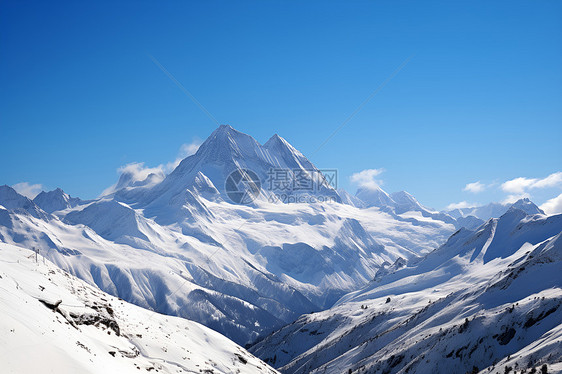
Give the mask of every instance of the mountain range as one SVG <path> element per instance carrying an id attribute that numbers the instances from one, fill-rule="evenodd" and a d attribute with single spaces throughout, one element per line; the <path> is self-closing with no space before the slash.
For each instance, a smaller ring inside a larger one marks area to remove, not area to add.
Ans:
<path id="1" fill-rule="evenodd" d="M 425 207 L 406 191 L 389 194 L 380 188 L 360 188 L 354 196 L 336 186 L 330 170 L 320 170 L 277 133 L 263 144 L 225 124 L 216 129 L 193 155 L 186 157 L 169 174 L 151 173 L 140 179 L 126 170 L 106 194 L 92 201 L 71 197 L 61 189 L 41 193 L 31 200 L 8 186 L 0 186 L 0 238 L 6 253 L 16 251 L 15 246 L 36 251 L 64 273 L 119 300 L 165 315 L 180 317 L 203 324 L 248 349 L 269 364 L 286 373 L 330 372 L 436 372 L 438 367 L 457 372 L 471 371 L 475 361 L 480 371 L 500 364 L 505 366 L 560 361 L 555 349 L 560 348 L 559 235 L 562 230 L 562 216 L 547 216 L 527 198 L 510 205 L 494 204 L 484 207 L 441 212 Z M 512 310 L 502 318 L 504 308 Z"/>
<path id="2" fill-rule="evenodd" d="M 426 252 L 446 239 L 455 229 L 455 220 L 419 219 L 411 215 L 375 207 L 364 208 L 342 203 L 340 194 L 323 179 L 323 173 L 285 140 L 276 134 L 264 145 L 228 126 L 221 126 L 201 145 L 196 153 L 186 158 L 166 177 L 150 175 L 143 181 L 121 175 L 116 189 L 108 195 L 89 201 L 72 198 L 60 189 L 41 193 L 32 201 L 7 186 L 0 187 L 0 240 L 10 244 L 36 248 L 49 259 L 65 270 L 106 292 L 143 307 L 162 313 L 184 317 L 203 323 L 241 344 L 250 343 L 261 335 L 292 321 L 302 314 L 327 308 L 343 295 L 367 283 L 383 265 Z M 290 180 L 299 174 L 311 188 L 307 190 L 289 189 L 282 192 L 289 196 L 330 198 L 330 203 L 313 202 L 304 204 L 294 204 L 272 199 L 276 191 L 267 187 L 267 178 L 271 170 L 288 171 Z M 234 170 L 251 170 L 262 182 L 261 194 L 247 205 L 233 203 L 226 190 L 226 179 Z"/>
<path id="3" fill-rule="evenodd" d="M 562 284 L 560 274 L 562 270 L 562 215 L 546 216 L 539 214 L 530 215 L 514 206 L 499 218 L 491 219 L 475 230 L 461 228 L 441 246 L 420 259 L 408 263 L 398 262 L 381 272 L 366 286 L 343 297 L 330 309 L 317 313 L 305 315 L 254 345 L 251 351 L 284 373 L 339 373 L 350 372 L 403 373 L 480 373 L 536 370 L 546 363 L 550 374 L 562 371 Z"/>

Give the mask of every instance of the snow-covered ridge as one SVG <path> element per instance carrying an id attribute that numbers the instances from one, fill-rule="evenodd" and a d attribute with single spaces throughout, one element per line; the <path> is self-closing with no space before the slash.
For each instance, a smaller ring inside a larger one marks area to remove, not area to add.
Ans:
<path id="1" fill-rule="evenodd" d="M 62 189 L 58 188 L 54 190 L 47 192 L 43 191 L 36 196 L 32 201 L 36 204 L 47 213 L 54 213 L 52 212 L 63 210 L 74 207 L 81 204 L 88 203 L 78 198 L 74 198 L 67 194 L 62 190 Z"/>
<path id="2" fill-rule="evenodd" d="M 285 373 L 341 373 L 346 372 L 423 373 L 508 372 L 506 368 L 521 370 L 539 369 L 546 364 L 550 373 L 562 372 L 562 280 L 559 276 L 562 270 L 562 216 L 529 215 L 515 206 L 498 219 L 493 219 L 475 230 L 460 229 L 443 246 L 410 265 L 400 261 L 363 289 L 346 295 L 331 309 L 301 317 L 295 322 L 265 338 L 249 350 Z"/>
<path id="3" fill-rule="evenodd" d="M 3 373 L 55 372 L 60 374 L 89 373 L 131 373 L 146 372 L 175 373 L 180 372 L 237 373 L 276 373 L 274 370 L 239 346 L 218 333 L 197 323 L 180 318 L 161 315 L 133 305 L 103 292 L 74 277 L 40 256 L 36 262 L 34 253 L 26 249 L 0 243 L 0 338 L 0 359 Z"/>

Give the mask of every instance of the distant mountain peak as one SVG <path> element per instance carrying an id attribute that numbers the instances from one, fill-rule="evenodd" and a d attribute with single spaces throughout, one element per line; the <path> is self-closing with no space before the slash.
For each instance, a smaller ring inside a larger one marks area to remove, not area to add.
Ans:
<path id="1" fill-rule="evenodd" d="M 545 213 L 536 205 L 528 198 L 522 198 L 517 201 L 513 204 L 511 206 L 508 210 L 517 209 L 524 211 L 527 215 L 541 214 L 544 215 Z"/>
<path id="2" fill-rule="evenodd" d="M 378 186 L 374 186 L 369 188 L 365 187 L 362 187 L 358 189 L 355 196 L 362 201 L 363 201 L 366 207 L 370 207 L 375 206 L 381 208 L 385 208 L 394 207 L 395 203 L 391 196 L 381 188 Z"/>
<path id="3" fill-rule="evenodd" d="M 0 205 L 9 210 L 19 210 L 26 211 L 32 215 L 36 217 L 46 218 L 45 212 L 44 212 L 30 199 L 20 194 L 14 189 L 7 185 L 2 185 L 0 188 Z"/>
<path id="4" fill-rule="evenodd" d="M 36 196 L 33 200 L 33 202 L 46 212 L 51 213 L 73 207 L 78 205 L 83 201 L 78 198 L 73 198 L 62 190 L 61 188 L 55 188 L 57 189 L 47 192 L 43 191 Z"/>
<path id="5" fill-rule="evenodd" d="M 277 134 L 277 133 L 270 137 L 270 139 L 263 145 L 265 149 L 266 148 L 272 148 L 277 146 L 281 146 L 294 150 L 296 150 L 289 142 L 282 137 Z"/>
<path id="6" fill-rule="evenodd" d="M 401 204 L 416 205 L 420 205 L 416 198 L 412 195 L 409 193 L 405 191 L 399 191 L 391 194 L 390 195 L 390 196 L 396 203 Z"/>
<path id="7" fill-rule="evenodd" d="M 220 125 L 203 143 L 199 148 L 196 155 L 204 158 L 208 161 L 229 161 L 235 159 L 248 158 L 246 157 L 254 158 L 261 145 L 252 137 L 235 129 L 229 125 Z"/>

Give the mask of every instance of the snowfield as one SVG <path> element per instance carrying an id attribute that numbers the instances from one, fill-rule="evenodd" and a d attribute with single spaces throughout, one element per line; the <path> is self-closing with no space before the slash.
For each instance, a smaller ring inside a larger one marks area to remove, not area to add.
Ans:
<path id="1" fill-rule="evenodd" d="M 161 315 L 136 306 L 102 292 L 69 274 L 41 257 L 35 263 L 35 254 L 27 249 L 0 243 L 0 358 L 1 373 L 134 373 L 145 372 L 180 373 L 276 373 L 274 370 L 222 335 L 197 323 L 180 318 Z"/>

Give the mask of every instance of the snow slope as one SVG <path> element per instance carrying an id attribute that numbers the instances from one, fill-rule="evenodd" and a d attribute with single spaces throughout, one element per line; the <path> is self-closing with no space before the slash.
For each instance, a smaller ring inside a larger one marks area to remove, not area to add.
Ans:
<path id="1" fill-rule="evenodd" d="M 476 230 L 461 229 L 439 248 L 411 264 L 399 262 L 381 272 L 371 284 L 345 296 L 328 310 L 303 316 L 254 345 L 249 350 L 285 373 L 341 373 L 345 372 L 422 373 L 504 372 L 506 366 L 519 369 L 538 368 L 546 363 L 551 373 L 562 371 L 562 252 L 562 216 L 527 215 L 515 205 L 499 219 L 492 219 Z"/>
<path id="2" fill-rule="evenodd" d="M 274 370 L 225 337 L 197 323 L 180 318 L 161 315 L 133 305 L 104 293 L 60 269 L 40 256 L 36 264 L 34 252 L 23 248 L 5 244 L 0 244 L 0 349 L 0 365 L 2 373 L 132 373 L 145 372 L 176 373 L 180 372 L 201 373 L 276 373 Z"/>

